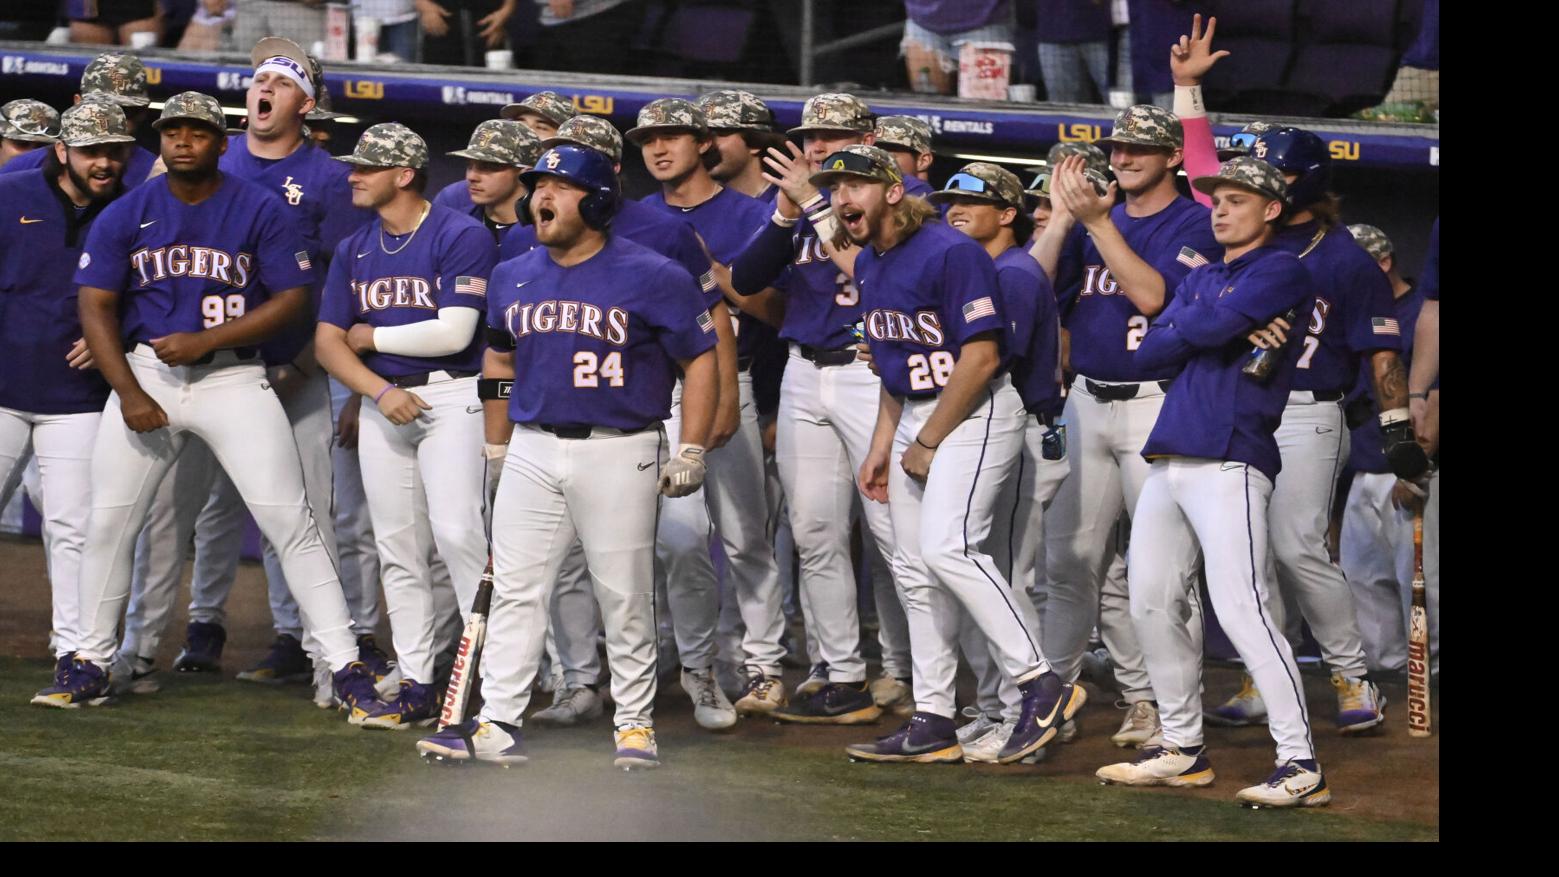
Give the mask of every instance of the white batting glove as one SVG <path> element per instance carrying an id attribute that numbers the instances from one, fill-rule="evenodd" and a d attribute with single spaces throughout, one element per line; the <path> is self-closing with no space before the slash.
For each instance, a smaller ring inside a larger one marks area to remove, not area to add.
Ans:
<path id="1" fill-rule="evenodd" d="M 671 459 L 661 474 L 658 485 L 661 493 L 668 497 L 675 498 L 690 495 L 699 489 L 703 483 L 706 472 L 704 458 L 705 448 L 694 444 L 683 444 Z"/>
<path id="2" fill-rule="evenodd" d="M 483 453 L 485 461 L 485 496 L 486 504 L 489 515 L 494 507 L 497 488 L 507 455 L 508 444 L 498 444 L 484 443 Z"/>

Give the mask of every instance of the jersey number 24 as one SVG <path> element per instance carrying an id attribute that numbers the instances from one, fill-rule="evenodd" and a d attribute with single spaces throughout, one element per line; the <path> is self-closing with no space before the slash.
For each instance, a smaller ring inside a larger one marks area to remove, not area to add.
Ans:
<path id="1" fill-rule="evenodd" d="M 614 351 L 601 358 L 595 352 L 589 351 L 577 351 L 573 357 L 574 369 L 574 387 L 593 388 L 600 386 L 600 379 L 606 379 L 610 387 L 624 387 L 624 375 L 620 352 Z"/>

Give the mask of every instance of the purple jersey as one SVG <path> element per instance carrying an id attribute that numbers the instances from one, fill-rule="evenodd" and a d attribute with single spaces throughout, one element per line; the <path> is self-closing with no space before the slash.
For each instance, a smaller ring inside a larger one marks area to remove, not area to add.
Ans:
<path id="1" fill-rule="evenodd" d="M 1312 297 L 1308 273 L 1293 254 L 1268 245 L 1249 252 L 1228 263 L 1217 261 L 1192 271 L 1179 285 L 1171 302 L 1156 318 L 1135 355 L 1148 369 L 1183 366 L 1168 390 L 1160 413 L 1142 452 L 1143 457 L 1179 456 L 1246 463 L 1275 480 L 1282 464 L 1274 436 L 1291 390 L 1301 345 L 1290 345 L 1267 381 L 1261 383 L 1241 373 L 1251 354 L 1248 332 L 1293 308 L 1307 308 Z"/>
<path id="2" fill-rule="evenodd" d="M 466 181 L 462 178 L 442 188 L 432 200 L 433 204 L 444 207 L 478 218 L 480 211 L 471 199 Z"/>
<path id="3" fill-rule="evenodd" d="M 221 158 L 219 166 L 223 172 L 251 182 L 272 193 L 283 207 L 283 212 L 298 229 L 313 263 L 320 267 L 315 276 L 322 279 L 331 257 L 341 240 L 373 218 L 373 211 L 353 207 L 349 180 L 350 166 L 332 160 L 327 152 L 306 142 L 287 156 L 279 159 L 260 158 L 249 152 L 245 133 L 229 137 L 228 149 Z M 277 364 L 292 361 L 313 338 L 315 319 L 303 320 L 261 348 L 266 363 Z M 314 314 L 319 310 L 317 293 L 314 302 Z"/>
<path id="4" fill-rule="evenodd" d="M 636 243 L 678 263 L 695 278 L 704 294 L 705 308 L 711 307 L 722 299 L 722 294 L 714 278 L 709 261 L 691 225 L 668 218 L 659 211 L 638 201 L 624 200 L 610 227 L 611 235 Z M 505 259 L 517 257 L 540 247 L 533 225 L 516 225 L 505 236 L 502 247 Z"/>
<path id="5" fill-rule="evenodd" d="M 77 209 L 59 189 L 56 181 L 41 171 L 0 177 L 0 407 L 39 414 L 69 414 L 101 411 L 110 389 L 98 370 L 80 371 L 66 364 L 66 353 L 82 335 L 77 308 L 77 287 L 71 279 L 89 230 L 103 208 L 98 205 Z"/>
<path id="6" fill-rule="evenodd" d="M 722 188 L 717 194 L 699 205 L 688 208 L 667 205 L 662 194 L 657 193 L 644 198 L 643 202 L 670 217 L 689 223 L 699 235 L 716 261 L 726 265 L 733 261 L 748 240 L 767 223 L 773 210 L 762 202 L 728 188 Z M 760 339 L 756 329 L 761 323 L 745 313 L 737 313 L 737 343 L 739 357 L 751 357 Z"/>
<path id="7" fill-rule="evenodd" d="M 1432 227 L 1427 256 L 1419 283 L 1419 287 L 1425 300 L 1439 301 L 1439 276 L 1438 242 L 1439 218 L 1437 217 Z"/>
<path id="8" fill-rule="evenodd" d="M 1058 308 L 1050 282 L 1039 265 L 1022 246 L 1015 246 L 998 255 L 995 264 L 1008 326 L 1009 347 L 1014 357 L 1011 367 L 1012 380 L 1028 412 L 1045 415 L 1059 414 L 1063 405 Z"/>
<path id="9" fill-rule="evenodd" d="M 1371 416 L 1351 432 L 1349 467 L 1357 471 L 1375 473 L 1389 473 L 1391 469 L 1384 456 L 1383 438 L 1377 417 Z M 1423 295 L 1416 289 L 1412 289 L 1394 301 L 1394 317 L 1399 322 L 1403 336 L 1403 347 L 1401 352 L 1404 368 L 1411 369 L 1410 356 L 1414 330 L 1424 301 Z M 1366 402 L 1374 396 L 1373 375 L 1370 370 L 1361 370 L 1350 397 L 1350 402 L 1362 399 Z"/>
<path id="10" fill-rule="evenodd" d="M 558 426 L 597 426 L 628 430 L 648 428 L 668 418 L 679 360 L 690 360 L 715 346 L 714 323 L 694 278 L 672 260 L 613 233 L 602 250 L 579 265 L 560 267 L 543 247 L 500 264 L 493 274 L 487 309 L 488 330 L 507 334 L 513 342 L 516 383 L 510 398 L 509 413 L 514 422 Z"/>
<path id="11" fill-rule="evenodd" d="M 132 345 L 178 332 L 198 332 L 244 315 L 278 292 L 315 283 L 312 261 L 295 222 L 289 222 L 278 199 L 263 187 L 224 173 L 215 192 L 198 204 L 188 205 L 172 195 L 165 175 L 120 196 L 94 223 L 78 263 L 75 283 L 121 294 L 120 313 L 123 340 Z"/>
<path id="12" fill-rule="evenodd" d="M 851 328 L 860 321 L 863 310 L 857 285 L 829 259 L 809 220 L 802 218 L 795 227 L 793 238 L 795 255 L 792 262 L 772 284 L 786 294 L 786 312 L 779 336 L 785 340 L 824 349 L 836 349 L 854 345 Z"/>
<path id="13" fill-rule="evenodd" d="M 1318 223 L 1308 222 L 1282 229 L 1271 245 L 1297 255 L 1310 274 L 1315 303 L 1304 338 L 1293 388 L 1297 390 L 1345 392 L 1353 386 L 1362 356 L 1376 350 L 1398 350 L 1401 346 L 1401 330 L 1394 313 L 1390 282 L 1372 257 L 1355 241 L 1343 226 L 1322 231 Z"/>
<path id="14" fill-rule="evenodd" d="M 378 218 L 344 240 L 338 247 L 323 290 L 319 321 L 347 329 L 360 322 L 377 327 L 401 326 L 437 319 L 439 309 L 465 307 L 485 312 L 488 281 L 496 261 L 496 250 L 489 233 L 475 220 L 444 208 L 433 206 L 419 228 L 409 236 L 384 234 Z M 363 364 L 382 377 L 396 377 L 437 370 L 477 372 L 481 367 L 481 333 L 474 330 L 468 345 L 458 353 L 437 357 L 415 357 L 374 351 L 363 354 Z"/>
<path id="15" fill-rule="evenodd" d="M 132 143 L 123 176 L 124 189 L 129 190 L 146 181 L 158 157 L 156 154 Z M 49 154 L 53 151 L 51 146 L 29 151 L 14 158 L 0 168 L 0 175 L 16 173 L 43 167 Z"/>
<path id="16" fill-rule="evenodd" d="M 1004 346 L 1005 312 L 993 260 L 973 239 L 939 222 L 930 222 L 880 256 L 872 246 L 861 249 L 855 264 L 857 283 L 867 304 L 863 317 L 868 343 L 886 389 L 895 396 L 928 397 L 941 392 L 952 372 L 962 345 L 978 334 L 994 331 Z"/>
<path id="17" fill-rule="evenodd" d="M 1133 359 L 1150 323 L 1123 292 L 1090 237 L 1077 233 L 1068 238 L 1066 249 L 1082 267 L 1081 285 L 1067 290 L 1063 297 L 1070 300 L 1070 308 L 1064 315 L 1064 325 L 1071 334 L 1071 366 L 1076 373 L 1099 381 L 1138 382 L 1173 378 L 1177 370 L 1172 364 L 1146 369 Z M 1112 208 L 1111 219 L 1133 252 L 1163 276 L 1167 308 L 1169 296 L 1193 268 L 1221 259 L 1222 249 L 1213 238 L 1209 208 L 1179 196 L 1166 207 L 1150 216 L 1131 217 L 1122 203 Z"/>

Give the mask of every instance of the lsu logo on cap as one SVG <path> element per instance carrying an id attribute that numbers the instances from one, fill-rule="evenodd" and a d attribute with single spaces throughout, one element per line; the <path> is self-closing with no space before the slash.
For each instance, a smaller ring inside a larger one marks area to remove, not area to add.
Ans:
<path id="1" fill-rule="evenodd" d="M 555 152 L 549 152 L 546 161 L 546 166 L 549 170 L 556 169 L 561 162 L 561 155 Z"/>

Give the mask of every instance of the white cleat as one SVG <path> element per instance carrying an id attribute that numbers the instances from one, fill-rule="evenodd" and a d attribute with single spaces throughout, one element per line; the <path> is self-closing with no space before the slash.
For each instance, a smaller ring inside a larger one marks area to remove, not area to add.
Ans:
<path id="1" fill-rule="evenodd" d="M 1337 725 L 1340 733 L 1348 736 L 1366 733 L 1379 726 L 1384 720 L 1385 697 L 1374 683 L 1362 678 L 1350 678 L 1333 672 L 1331 682 L 1336 692 L 1338 705 Z"/>
<path id="2" fill-rule="evenodd" d="M 1112 743 L 1119 747 L 1142 747 L 1160 733 L 1160 719 L 1158 710 L 1151 701 L 1139 701 L 1129 706 L 1125 717 L 1118 731 L 1110 738 Z"/>
<path id="3" fill-rule="evenodd" d="M 1331 794 L 1317 763 L 1313 760 L 1290 760 L 1278 768 L 1276 772 L 1263 783 L 1243 789 L 1236 796 L 1237 802 L 1252 809 L 1306 807 L 1321 806 L 1330 802 Z"/>
<path id="4" fill-rule="evenodd" d="M 820 662 L 811 666 L 807 677 L 797 688 L 795 692 L 799 698 L 808 698 L 815 694 L 829 683 L 828 664 Z"/>
<path id="5" fill-rule="evenodd" d="M 1241 690 L 1218 707 L 1204 711 L 1204 717 L 1207 722 L 1217 725 L 1229 727 L 1239 727 L 1267 723 L 1267 712 L 1263 700 L 1251 677 L 1245 673 Z"/>
<path id="6" fill-rule="evenodd" d="M 1104 783 L 1134 786 L 1200 787 L 1210 785 L 1216 778 L 1204 751 L 1191 755 L 1172 747 L 1145 749 L 1135 760 L 1105 766 L 1096 771 L 1096 777 Z"/>
<path id="7" fill-rule="evenodd" d="M 870 682 L 869 689 L 875 703 L 880 707 L 902 717 L 913 715 L 915 704 L 911 685 L 886 673 Z"/>
<path id="8" fill-rule="evenodd" d="M 706 730 L 728 730 L 737 723 L 737 711 L 718 686 L 711 668 L 697 671 L 683 670 L 681 674 L 681 685 L 693 701 L 695 721 Z"/>
<path id="9" fill-rule="evenodd" d="M 963 715 L 974 720 L 957 727 L 956 734 L 957 738 L 961 744 L 966 746 L 982 737 L 995 728 L 1000 727 L 1002 723 L 999 718 L 994 719 L 981 713 L 976 707 L 970 706 L 962 710 Z"/>
<path id="10" fill-rule="evenodd" d="M 1016 728 L 1016 722 L 1004 722 L 989 728 L 985 733 L 968 743 L 962 743 L 963 759 L 966 763 L 999 763 L 998 757 Z"/>
<path id="11" fill-rule="evenodd" d="M 582 687 L 562 688 L 554 692 L 552 705 L 536 713 L 529 719 L 533 724 L 546 726 L 567 727 L 600 718 L 604 711 L 602 700 L 599 695 L 590 688 Z"/>

